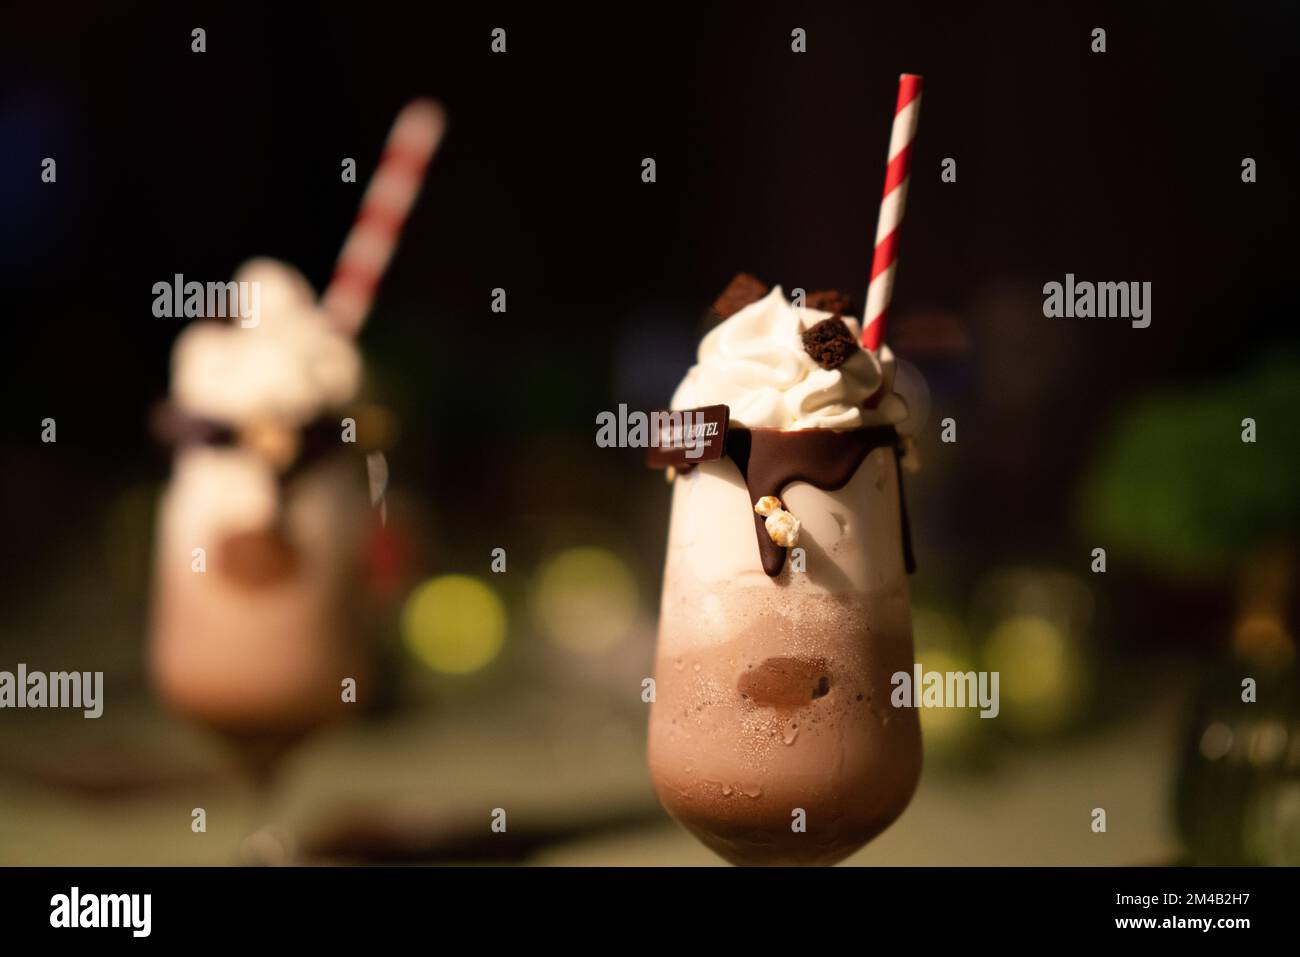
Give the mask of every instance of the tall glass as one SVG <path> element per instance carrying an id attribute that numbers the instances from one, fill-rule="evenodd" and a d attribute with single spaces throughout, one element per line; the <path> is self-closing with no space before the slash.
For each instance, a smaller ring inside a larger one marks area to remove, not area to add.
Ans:
<path id="1" fill-rule="evenodd" d="M 274 751 L 319 725 L 344 715 L 351 705 L 343 700 L 344 679 L 353 678 L 363 694 L 373 671 L 372 655 L 360 626 L 359 579 L 363 536 L 369 516 L 366 493 L 355 462 L 327 459 L 307 468 L 284 484 L 278 522 L 245 530 L 222 523 L 221 515 L 238 511 L 238 504 L 221 500 L 236 493 L 213 483 L 220 475 L 221 457 L 248 453 L 199 446 L 178 451 L 174 475 L 161 500 L 157 536 L 150 663 L 154 684 L 171 707 L 239 742 L 247 757 Z M 206 569 L 196 572 L 193 549 L 204 548 Z"/>
<path id="2" fill-rule="evenodd" d="M 898 817 L 914 792 L 921 765 L 919 725 L 914 710 L 891 707 L 891 675 L 913 669 L 911 622 L 895 450 L 879 446 L 868 453 L 845 486 L 830 492 L 799 480 L 779 493 L 787 509 L 802 521 L 802 558 L 792 550 L 778 576 L 769 577 L 762 568 L 749 489 L 736 464 L 728 458 L 702 463 L 674 479 L 649 739 L 649 763 L 655 789 L 668 812 L 708 846 L 734 864 L 833 864 L 867 843 Z"/>

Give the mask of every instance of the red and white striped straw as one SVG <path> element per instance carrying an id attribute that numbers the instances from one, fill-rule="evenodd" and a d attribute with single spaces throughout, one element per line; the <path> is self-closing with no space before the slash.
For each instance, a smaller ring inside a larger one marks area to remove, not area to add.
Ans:
<path id="1" fill-rule="evenodd" d="M 360 331 L 372 304 L 375 292 L 393 255 L 405 220 L 420 190 L 425 170 L 442 138 L 445 127 L 445 115 L 441 106 L 433 100 L 421 99 L 408 104 L 396 118 L 377 167 L 367 187 L 356 218 L 339 254 L 332 278 L 322 297 L 322 303 L 341 332 L 354 336 Z"/>
<path id="2" fill-rule="evenodd" d="M 889 147 L 886 175 L 879 216 L 870 280 L 864 312 L 862 342 L 864 347 L 873 351 L 881 345 L 896 274 L 898 236 L 906 202 L 912 146 L 916 133 L 921 103 L 922 76 L 902 73 L 899 83 L 899 90 Z"/>

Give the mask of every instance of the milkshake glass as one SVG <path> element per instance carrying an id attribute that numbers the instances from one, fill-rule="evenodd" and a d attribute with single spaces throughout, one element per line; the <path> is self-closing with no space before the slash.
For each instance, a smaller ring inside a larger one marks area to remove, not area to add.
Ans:
<path id="1" fill-rule="evenodd" d="M 172 477 L 161 499 L 157 532 L 150 664 L 155 686 L 173 708 L 246 742 L 289 740 L 348 710 L 342 699 L 344 678 L 364 687 L 373 663 L 360 626 L 359 584 L 364 537 L 371 518 L 360 458 L 343 444 L 340 407 L 353 398 L 360 382 L 360 359 L 353 341 L 330 327 L 306 281 L 288 266 L 264 259 L 245 266 L 236 279 L 260 282 L 262 315 L 255 329 L 201 320 L 183 332 L 173 352 L 171 418 L 182 422 Z"/>
<path id="2" fill-rule="evenodd" d="M 891 675 L 913 668 L 906 531 L 897 456 L 907 406 L 891 392 L 892 356 L 856 348 L 857 323 L 840 315 L 842 300 L 818 297 L 819 308 L 793 307 L 778 288 L 735 311 L 703 339 L 698 360 L 672 400 L 674 410 L 726 403 L 731 415 L 725 456 L 681 470 L 674 482 L 649 734 L 649 763 L 655 788 L 669 813 L 714 851 L 736 864 L 833 864 L 866 843 L 896 819 L 909 801 L 919 776 L 921 755 L 917 714 L 890 706 Z M 767 495 L 779 498 L 781 510 L 800 522 L 797 541 L 774 534 L 792 546 L 781 548 L 754 506 Z"/>
<path id="3" fill-rule="evenodd" d="M 357 587 L 362 536 L 369 506 L 353 468 L 337 461 L 311 467 L 284 490 L 280 517 L 261 527 L 213 521 L 213 496 L 231 495 L 209 480 L 229 471 L 222 450 L 195 449 L 180 451 L 173 478 L 161 501 L 157 536 L 151 662 L 154 683 L 167 702 L 178 711 L 235 737 L 269 734 L 291 738 L 345 713 L 341 681 L 351 677 L 364 687 L 372 662 L 360 632 Z M 200 542 L 215 542 L 204 574 L 192 571 L 192 549 Z"/>

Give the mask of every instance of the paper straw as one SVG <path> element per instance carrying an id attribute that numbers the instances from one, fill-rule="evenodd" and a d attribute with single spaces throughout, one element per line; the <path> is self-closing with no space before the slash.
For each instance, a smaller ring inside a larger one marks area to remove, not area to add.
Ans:
<path id="1" fill-rule="evenodd" d="M 862 342 L 864 347 L 875 351 L 882 341 L 896 273 L 898 236 L 903 216 L 908 185 L 912 145 L 915 138 L 921 103 L 922 76 L 902 73 L 899 83 L 899 91 L 889 147 L 886 175 L 879 216 L 870 280 L 864 312 Z"/>
<path id="2" fill-rule="evenodd" d="M 386 142 L 384 151 L 364 195 L 356 218 L 338 256 L 334 273 L 322 298 L 323 304 L 340 330 L 354 336 L 360 331 L 372 304 L 376 290 L 395 251 L 402 227 L 420 190 L 425 170 L 440 142 L 445 128 L 445 115 L 441 106 L 432 100 L 422 99 L 410 103 L 399 113 Z"/>

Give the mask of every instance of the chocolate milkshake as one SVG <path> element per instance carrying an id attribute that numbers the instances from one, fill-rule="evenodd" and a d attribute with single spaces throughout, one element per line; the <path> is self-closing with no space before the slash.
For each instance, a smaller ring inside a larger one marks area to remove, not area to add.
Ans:
<path id="1" fill-rule="evenodd" d="M 674 483 L 649 738 L 649 763 L 656 790 L 668 811 L 709 847 L 736 864 L 831 864 L 847 856 L 887 827 L 909 802 L 921 768 L 919 729 L 915 712 L 890 707 L 890 676 L 913 665 L 907 575 L 911 562 L 898 461 L 907 406 L 892 390 L 893 356 L 859 349 L 857 323 L 838 294 L 814 294 L 799 307 L 748 277 L 739 277 L 715 306 L 720 322 L 702 341 L 697 362 L 672 398 L 674 411 L 723 404 L 731 411 L 722 457 L 679 468 Z"/>
<path id="2" fill-rule="evenodd" d="M 173 351 L 171 395 L 166 418 L 176 449 L 173 476 L 161 500 L 156 547 L 151 664 L 155 685 L 172 707 L 234 736 L 294 735 L 347 711 L 341 697 L 343 679 L 352 677 L 364 691 L 372 661 L 358 625 L 358 582 L 363 536 L 371 519 L 362 459 L 343 439 L 342 407 L 356 396 L 362 367 L 354 341 L 332 328 L 307 281 L 287 264 L 258 259 L 242 268 L 236 280 L 260 283 L 261 319 L 254 329 L 202 319 L 183 331 Z"/>

